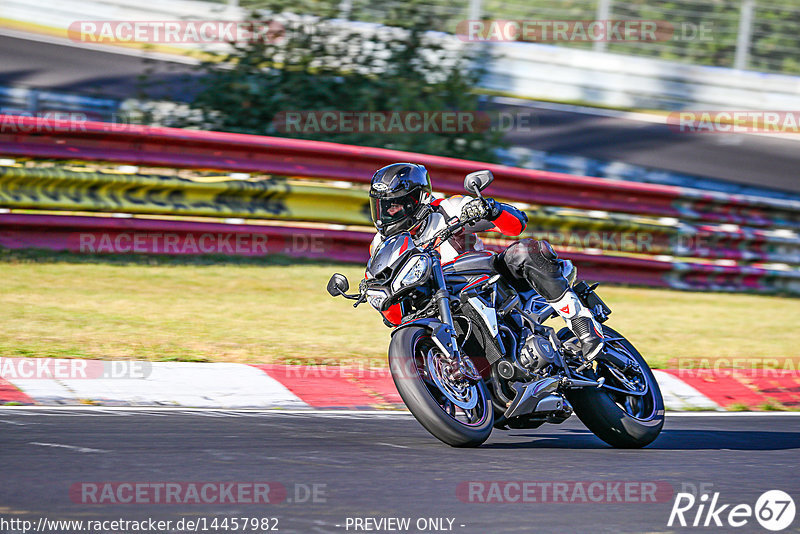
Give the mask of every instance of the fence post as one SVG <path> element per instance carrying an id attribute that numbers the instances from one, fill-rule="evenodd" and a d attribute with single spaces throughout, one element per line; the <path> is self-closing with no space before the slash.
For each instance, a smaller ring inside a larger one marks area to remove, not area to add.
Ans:
<path id="1" fill-rule="evenodd" d="M 482 15 L 482 0 L 470 0 L 469 7 L 469 13 L 468 20 L 480 20 Z"/>
<path id="2" fill-rule="evenodd" d="M 28 110 L 35 117 L 39 112 L 40 102 L 40 91 L 36 89 L 29 89 L 26 96 L 26 102 Z"/>
<path id="3" fill-rule="evenodd" d="M 598 0 L 596 15 L 595 19 L 598 21 L 604 21 L 609 20 L 612 6 L 612 0 Z M 597 52 L 604 52 L 607 47 L 607 41 L 604 40 L 600 41 L 595 41 L 593 45 L 593 50 Z"/>
<path id="4" fill-rule="evenodd" d="M 755 3 L 754 0 L 742 0 L 740 15 L 736 48 L 734 62 L 734 68 L 742 70 L 746 69 L 748 64 L 752 27 L 754 8 Z"/>
<path id="5" fill-rule="evenodd" d="M 350 20 L 351 13 L 352 9 L 352 0 L 342 0 L 339 4 L 339 18 L 346 20 Z"/>

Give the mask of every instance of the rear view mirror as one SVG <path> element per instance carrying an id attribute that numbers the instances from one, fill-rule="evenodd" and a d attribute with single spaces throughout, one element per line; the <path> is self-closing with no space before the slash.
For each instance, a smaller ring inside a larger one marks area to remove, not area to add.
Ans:
<path id="1" fill-rule="evenodd" d="M 334 273 L 331 277 L 327 285 L 327 290 L 330 295 L 334 297 L 345 294 L 349 287 L 349 283 L 346 277 L 339 273 Z"/>
<path id="2" fill-rule="evenodd" d="M 470 173 L 465 177 L 464 188 L 469 192 L 476 195 L 478 191 L 481 191 L 490 185 L 493 180 L 493 173 L 489 170 L 481 170 Z"/>

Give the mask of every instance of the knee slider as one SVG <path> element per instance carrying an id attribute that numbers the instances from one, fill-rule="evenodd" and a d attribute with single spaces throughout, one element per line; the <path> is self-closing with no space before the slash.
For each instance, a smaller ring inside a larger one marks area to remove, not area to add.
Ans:
<path id="1" fill-rule="evenodd" d="M 546 241 L 542 241 L 530 240 L 531 242 L 528 247 L 530 261 L 536 269 L 551 274 L 560 273 L 561 267 L 558 257 L 550 244 Z"/>

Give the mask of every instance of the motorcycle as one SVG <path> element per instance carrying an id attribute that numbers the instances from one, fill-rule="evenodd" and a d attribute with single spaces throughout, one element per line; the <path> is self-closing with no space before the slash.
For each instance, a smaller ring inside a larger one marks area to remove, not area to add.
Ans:
<path id="1" fill-rule="evenodd" d="M 391 374 L 402 400 L 419 423 L 440 441 L 455 447 L 477 447 L 487 440 L 493 429 L 534 429 L 545 423 L 560 424 L 574 413 L 596 436 L 614 447 L 635 448 L 647 446 L 659 435 L 664 423 L 664 402 L 654 375 L 639 352 L 624 336 L 604 324 L 605 350 L 591 361 L 584 360 L 577 337 L 566 327 L 558 331 L 544 323 L 558 314 L 535 290 L 518 291 L 494 269 L 495 253 L 482 251 L 466 253 L 443 265 L 437 247 L 478 218 L 453 218 L 447 226 L 426 241 L 416 244 L 407 231 L 387 238 L 373 251 L 357 293 L 348 295 L 349 283 L 345 275 L 334 273 L 326 286 L 331 296 L 354 300 L 354 308 L 367 301 L 380 312 L 401 303 L 403 321 L 393 327 L 388 353 Z M 606 323 L 612 311 L 595 292 L 597 286 L 578 281 L 576 269 L 568 259 L 562 262 L 563 273 L 584 305 L 590 309 L 599 323 Z M 464 187 L 468 192 L 485 202 L 482 192 L 494 180 L 491 171 L 475 171 L 465 178 Z"/>

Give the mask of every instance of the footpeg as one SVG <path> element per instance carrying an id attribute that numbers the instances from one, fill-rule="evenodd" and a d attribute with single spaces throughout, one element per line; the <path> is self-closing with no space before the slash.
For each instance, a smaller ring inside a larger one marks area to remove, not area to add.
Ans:
<path id="1" fill-rule="evenodd" d="M 605 377 L 600 377 L 597 381 L 598 385 L 596 386 L 598 389 L 602 387 L 604 385 L 605 381 Z"/>
<path id="2" fill-rule="evenodd" d="M 588 360 L 578 367 L 575 371 L 576 373 L 580 373 L 592 365 L 596 358 L 591 358 L 593 359 Z"/>

